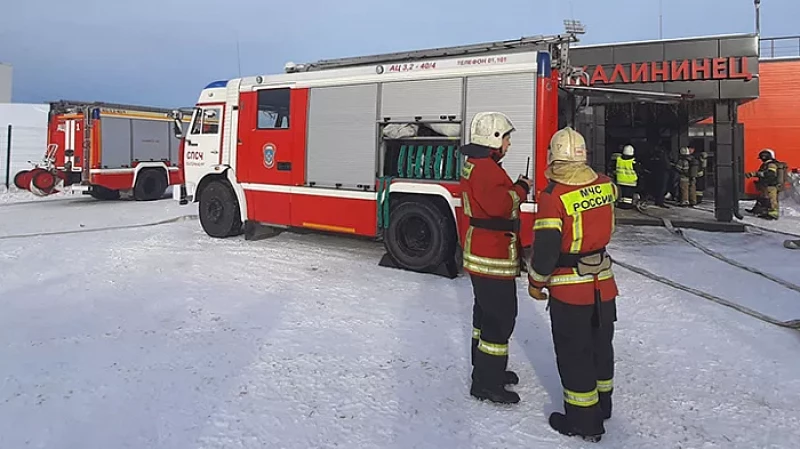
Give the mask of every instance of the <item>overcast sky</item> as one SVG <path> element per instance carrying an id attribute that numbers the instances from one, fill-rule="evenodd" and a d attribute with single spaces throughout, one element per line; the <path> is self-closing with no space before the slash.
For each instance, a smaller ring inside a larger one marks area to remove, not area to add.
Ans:
<path id="1" fill-rule="evenodd" d="M 43 102 L 59 99 L 90 100 L 172 107 L 194 105 L 201 88 L 211 81 L 239 76 L 236 43 L 239 39 L 242 75 L 281 72 L 286 61 L 307 62 L 321 59 L 517 38 L 521 36 L 560 33 L 564 18 L 581 19 L 588 29 L 581 43 L 606 43 L 659 38 L 659 0 L 415 0 L 393 1 L 359 0 L 216 0 L 82 0 L 74 3 L 60 0 L 6 0 L 0 10 L 0 61 L 14 65 L 14 102 Z M 663 37 L 668 38 L 755 31 L 753 0 L 663 0 Z M 762 5 L 762 36 L 800 35 L 800 0 L 763 0 Z"/>

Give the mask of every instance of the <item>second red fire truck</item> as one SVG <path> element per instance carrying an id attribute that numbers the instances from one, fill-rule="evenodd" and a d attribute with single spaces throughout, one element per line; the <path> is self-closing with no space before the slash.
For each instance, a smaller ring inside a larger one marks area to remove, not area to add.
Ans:
<path id="1" fill-rule="evenodd" d="M 131 191 L 136 200 L 153 200 L 162 198 L 168 186 L 182 183 L 180 168 L 181 142 L 172 129 L 174 122 L 172 110 L 152 107 L 91 102 L 59 101 L 51 104 L 48 120 L 48 146 L 43 160 L 31 169 L 21 171 L 15 175 L 14 182 L 17 188 L 30 191 L 39 196 L 45 196 L 67 189 L 83 191 L 98 199 L 118 199 L 121 191 Z"/>

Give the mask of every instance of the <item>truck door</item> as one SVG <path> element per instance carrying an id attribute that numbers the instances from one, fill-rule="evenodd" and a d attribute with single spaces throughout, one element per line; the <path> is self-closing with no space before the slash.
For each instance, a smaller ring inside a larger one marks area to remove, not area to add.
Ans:
<path id="1" fill-rule="evenodd" d="M 185 140 L 183 163 L 184 174 L 188 192 L 193 195 L 200 178 L 214 166 L 220 163 L 221 135 L 221 127 L 223 112 L 223 104 L 215 104 L 213 105 L 200 105 L 195 110 L 191 124 L 190 131 Z"/>
<path id="2" fill-rule="evenodd" d="M 302 107 L 306 105 L 291 104 L 291 89 L 286 87 L 261 89 L 253 93 L 244 93 L 240 101 L 237 161 L 237 179 L 243 184 L 248 196 L 248 207 L 252 207 L 253 217 L 257 221 L 273 224 L 290 225 L 290 195 L 287 188 L 277 187 L 293 185 L 293 170 L 303 169 L 292 164 L 295 143 L 292 130 L 303 125 L 290 121 L 290 108 Z"/>

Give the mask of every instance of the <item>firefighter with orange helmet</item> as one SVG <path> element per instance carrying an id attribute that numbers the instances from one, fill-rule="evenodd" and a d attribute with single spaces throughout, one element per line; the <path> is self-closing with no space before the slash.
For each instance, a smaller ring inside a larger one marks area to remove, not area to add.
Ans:
<path id="1" fill-rule="evenodd" d="M 551 318 L 553 342 L 563 389 L 565 413 L 553 412 L 548 420 L 552 428 L 565 435 L 582 437 L 588 441 L 599 441 L 605 432 L 603 421 L 611 416 L 611 399 L 614 366 L 612 342 L 616 317 L 615 299 L 618 292 L 611 266 L 611 260 L 606 250 L 614 229 L 614 204 L 619 194 L 616 185 L 605 175 L 596 173 L 587 163 L 586 142 L 581 134 L 568 127 L 558 131 L 551 139 L 545 176 L 551 181 L 540 194 L 535 222 L 532 257 L 528 268 L 529 294 L 539 301 L 549 299 L 548 306 Z"/>
<path id="2" fill-rule="evenodd" d="M 500 165 L 500 161 L 508 151 L 513 124 L 506 115 L 496 112 L 477 113 L 471 124 L 470 143 L 461 148 L 461 153 L 467 156 L 461 172 L 462 202 L 463 213 L 470 219 L 463 245 L 463 268 L 469 273 L 473 288 L 472 379 L 471 395 L 479 399 L 502 403 L 517 403 L 520 399 L 517 393 L 506 389 L 506 385 L 519 383 L 519 377 L 512 371 L 508 371 L 508 342 L 514 328 L 518 309 L 516 277 L 520 275 L 519 236 L 519 209 L 521 201 L 528 195 L 531 181 L 523 176 L 514 183 Z"/>

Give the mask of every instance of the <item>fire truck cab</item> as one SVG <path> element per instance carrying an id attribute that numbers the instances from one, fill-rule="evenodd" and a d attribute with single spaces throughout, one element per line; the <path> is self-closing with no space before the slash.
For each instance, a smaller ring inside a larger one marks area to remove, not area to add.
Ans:
<path id="1" fill-rule="evenodd" d="M 184 184 L 173 192 L 176 200 L 198 202 L 201 226 L 209 236 L 221 238 L 238 235 L 254 236 L 259 228 L 303 228 L 383 239 L 387 251 L 386 264 L 414 271 L 430 272 L 455 260 L 468 223 L 461 209 L 459 179 L 463 159 L 458 148 L 469 141 L 470 122 L 478 111 L 499 111 L 508 115 L 516 126 L 509 154 L 503 159 L 503 167 L 513 180 L 520 174 L 533 173 L 534 190 L 521 204 L 521 229 L 531 229 L 535 210 L 534 193 L 546 185 L 543 174 L 549 140 L 558 127 L 559 48 L 575 36 L 531 38 L 450 48 L 286 65 L 286 73 L 212 82 L 202 90 L 186 133 L 182 164 Z M 532 231 L 520 234 L 523 247 L 531 244 Z"/>

